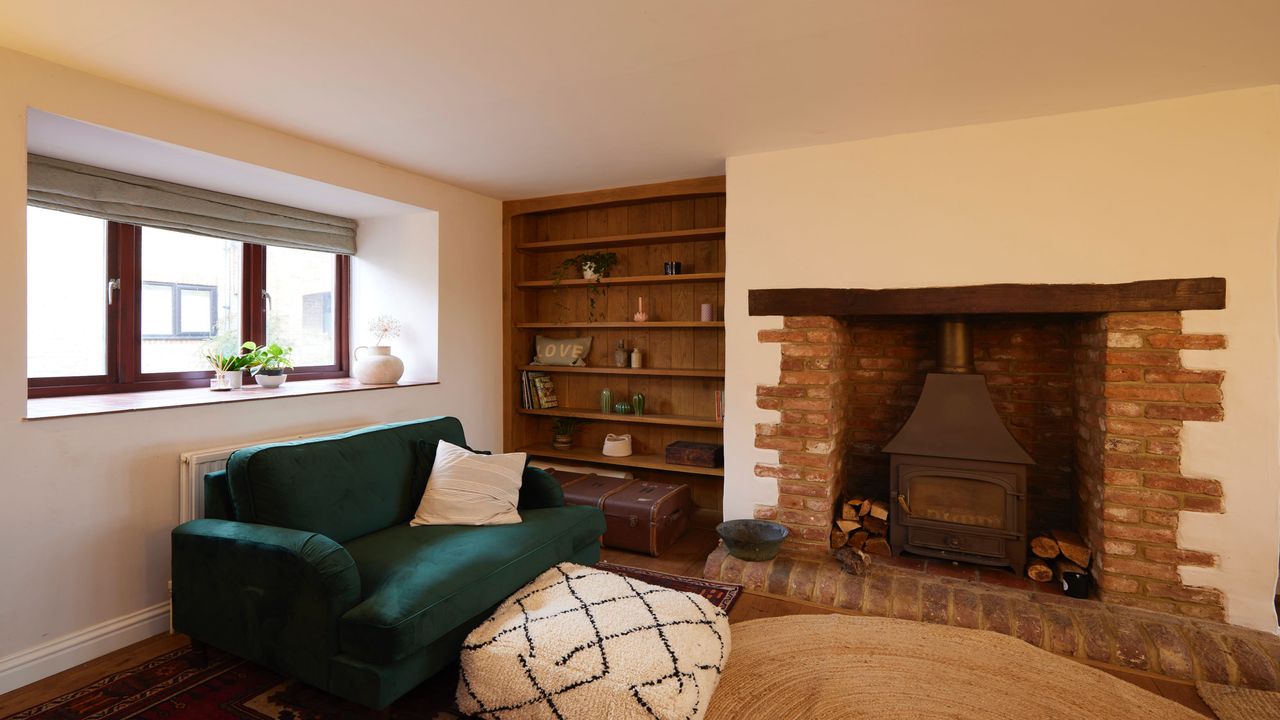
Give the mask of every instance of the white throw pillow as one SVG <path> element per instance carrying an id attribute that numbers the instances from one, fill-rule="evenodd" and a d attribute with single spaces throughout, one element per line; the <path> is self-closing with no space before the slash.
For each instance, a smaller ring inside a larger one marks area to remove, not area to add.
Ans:
<path id="1" fill-rule="evenodd" d="M 523 472 L 527 457 L 526 453 L 482 455 L 440 440 L 427 486 L 411 525 L 488 525 L 521 523 L 517 507 Z"/>

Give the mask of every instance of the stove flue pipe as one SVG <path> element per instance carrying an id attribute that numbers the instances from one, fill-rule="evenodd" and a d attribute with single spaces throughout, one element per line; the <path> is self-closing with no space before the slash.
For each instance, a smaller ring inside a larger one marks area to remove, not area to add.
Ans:
<path id="1" fill-rule="evenodd" d="M 937 341 L 938 354 L 937 361 L 937 372 L 952 374 L 970 374 L 975 373 L 973 357 L 972 338 L 969 324 L 964 316 L 947 316 L 939 319 L 937 327 L 938 336 Z"/>

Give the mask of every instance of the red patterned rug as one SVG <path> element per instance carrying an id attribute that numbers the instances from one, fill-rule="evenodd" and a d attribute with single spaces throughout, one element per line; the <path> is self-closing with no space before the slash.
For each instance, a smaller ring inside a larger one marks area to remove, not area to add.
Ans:
<path id="1" fill-rule="evenodd" d="M 182 648 L 3 719 L 8 720 L 167 720 L 191 719 L 228 720 L 331 720 L 370 717 L 370 711 L 236 657 L 210 649 L 207 664 L 202 666 L 189 648 Z M 395 720 L 458 720 L 453 701 L 458 671 L 454 668 L 439 673 L 393 704 L 387 716 Z M 740 586 L 604 563 L 598 567 L 660 586 L 700 594 L 727 614 L 742 592 Z"/>

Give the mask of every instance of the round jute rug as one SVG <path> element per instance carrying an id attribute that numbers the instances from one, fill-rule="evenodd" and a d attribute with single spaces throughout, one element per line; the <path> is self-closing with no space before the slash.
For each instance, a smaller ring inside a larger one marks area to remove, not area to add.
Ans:
<path id="1" fill-rule="evenodd" d="M 977 718 L 996 720 L 1070 719 L 1075 720 L 1205 720 L 1191 710 L 1090 667 L 996 633 L 899 620 L 838 615 L 800 615 L 743 622 L 732 626 L 732 648 L 728 663 L 708 710 L 707 720 L 865 718 L 881 720 L 934 720 L 942 718 Z"/>

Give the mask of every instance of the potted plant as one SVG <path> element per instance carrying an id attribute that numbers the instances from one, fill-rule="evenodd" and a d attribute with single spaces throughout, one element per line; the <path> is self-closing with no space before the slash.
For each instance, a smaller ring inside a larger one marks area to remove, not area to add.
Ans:
<path id="1" fill-rule="evenodd" d="M 390 344 L 383 344 L 384 340 L 399 337 L 402 329 L 401 323 L 390 315 L 381 315 L 370 321 L 369 332 L 376 337 L 373 346 L 358 346 L 353 352 L 354 365 L 353 375 L 359 383 L 367 385 L 392 385 L 398 382 L 404 371 L 404 364 L 401 359 L 391 354 Z M 360 350 L 365 350 L 366 354 L 362 359 L 360 356 Z"/>
<path id="2" fill-rule="evenodd" d="M 223 353 L 211 347 L 204 350 L 204 357 L 213 368 L 215 376 L 211 384 L 211 389 L 217 391 L 240 389 L 242 385 L 243 371 L 251 366 L 253 360 L 251 352 L 241 353 Z M 247 351 L 251 349 L 252 343 L 246 343 L 240 348 Z"/>
<path id="3" fill-rule="evenodd" d="M 589 423 L 589 421 L 568 417 L 556 417 L 552 423 L 552 446 L 557 449 L 567 449 L 572 448 L 573 434 L 579 426 Z"/>
<path id="4" fill-rule="evenodd" d="M 591 281 L 589 285 L 589 321 L 595 322 L 597 301 L 607 290 L 607 286 L 601 286 L 601 279 L 608 277 L 620 260 L 615 252 L 589 252 L 576 255 L 565 259 L 555 268 L 552 275 L 553 285 L 558 290 L 560 285 L 569 275 L 580 271 L 584 280 Z M 558 306 L 562 314 L 568 310 L 568 306 L 561 302 Z"/>
<path id="5" fill-rule="evenodd" d="M 273 388 L 281 386 L 286 380 L 288 371 L 294 367 L 291 360 L 292 347 L 283 347 L 276 343 L 260 346 L 252 342 L 246 342 L 243 347 L 249 351 L 246 356 L 256 382 L 262 387 Z"/>

